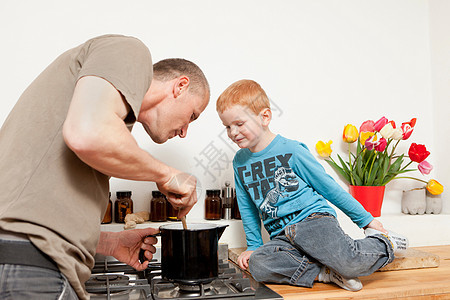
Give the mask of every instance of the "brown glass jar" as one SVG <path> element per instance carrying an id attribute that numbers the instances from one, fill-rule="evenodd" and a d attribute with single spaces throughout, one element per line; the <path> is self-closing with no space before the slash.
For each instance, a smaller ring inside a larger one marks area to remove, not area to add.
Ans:
<path id="1" fill-rule="evenodd" d="M 167 219 L 167 200 L 164 194 L 159 191 L 152 191 L 152 199 L 150 203 L 150 221 L 157 222 L 166 221 Z"/>
<path id="2" fill-rule="evenodd" d="M 111 192 L 109 192 L 109 199 L 107 207 L 107 209 L 104 216 L 102 221 L 101 224 L 108 224 L 112 222 L 112 205 L 111 196 Z"/>
<path id="3" fill-rule="evenodd" d="M 125 223 L 125 215 L 133 213 L 133 202 L 131 198 L 132 192 L 130 191 L 117 191 L 116 194 L 117 198 L 115 202 L 115 222 L 118 223 Z"/>
<path id="4" fill-rule="evenodd" d="M 179 210 L 174 208 L 170 202 L 167 202 L 166 208 L 167 214 L 167 220 L 174 221 L 179 221 L 182 220 L 178 218 L 178 214 Z"/>
<path id="5" fill-rule="evenodd" d="M 233 206 L 233 218 L 236 219 L 240 220 L 241 218 L 240 212 L 236 196 L 236 193 L 234 189 Z"/>
<path id="6" fill-rule="evenodd" d="M 210 220 L 220 220 L 221 216 L 222 209 L 221 204 L 221 200 L 220 196 L 221 190 L 217 189 L 218 190 L 206 190 L 205 207 L 205 219 Z"/>

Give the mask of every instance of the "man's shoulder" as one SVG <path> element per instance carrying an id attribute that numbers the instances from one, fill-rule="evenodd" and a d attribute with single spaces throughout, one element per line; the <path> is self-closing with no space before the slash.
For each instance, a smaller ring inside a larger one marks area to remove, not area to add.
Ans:
<path id="1" fill-rule="evenodd" d="M 103 34 L 105 35 L 100 35 L 89 39 L 87 42 L 91 41 L 100 40 L 127 40 L 143 43 L 140 39 L 136 38 L 137 37 L 123 35 L 119 34 Z"/>
<path id="2" fill-rule="evenodd" d="M 137 51 L 141 51 L 144 53 L 149 54 L 150 52 L 147 46 L 139 39 L 135 37 L 116 34 L 108 34 L 94 37 L 86 41 L 83 45 L 87 46 L 91 49 L 115 49 L 115 52 L 122 53 L 126 52 L 129 50 Z"/>

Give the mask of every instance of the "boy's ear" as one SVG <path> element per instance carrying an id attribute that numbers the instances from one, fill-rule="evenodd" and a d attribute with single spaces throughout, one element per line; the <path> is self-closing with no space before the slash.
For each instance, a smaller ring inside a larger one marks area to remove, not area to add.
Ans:
<path id="1" fill-rule="evenodd" d="M 261 110 L 260 115 L 260 116 L 262 123 L 263 126 L 267 126 L 269 125 L 272 118 L 272 113 L 270 109 L 271 108 L 265 108 Z"/>

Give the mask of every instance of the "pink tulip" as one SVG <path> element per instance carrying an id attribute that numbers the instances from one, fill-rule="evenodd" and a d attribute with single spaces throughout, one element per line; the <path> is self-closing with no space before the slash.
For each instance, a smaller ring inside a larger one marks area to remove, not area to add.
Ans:
<path id="1" fill-rule="evenodd" d="M 431 171 L 433 168 L 433 166 L 431 164 L 424 160 L 418 166 L 419 171 L 424 175 L 428 175 Z"/>
<path id="2" fill-rule="evenodd" d="M 389 122 L 388 119 L 383 116 L 383 117 L 378 120 L 374 125 L 374 129 L 379 132 L 385 125 Z"/>
<path id="3" fill-rule="evenodd" d="M 385 138 L 381 138 L 376 144 L 375 146 L 375 150 L 379 152 L 383 152 L 385 149 L 387 145 L 387 142 Z"/>
<path id="4" fill-rule="evenodd" d="M 361 126 L 360 127 L 360 132 L 373 132 L 375 131 L 374 124 L 375 124 L 373 120 L 368 120 L 364 122 L 363 122 Z"/>

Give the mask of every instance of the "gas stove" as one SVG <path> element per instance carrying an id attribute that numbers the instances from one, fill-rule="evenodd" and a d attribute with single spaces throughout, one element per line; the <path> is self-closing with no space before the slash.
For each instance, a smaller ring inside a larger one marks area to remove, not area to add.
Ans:
<path id="1" fill-rule="evenodd" d="M 283 299 L 280 295 L 273 291 L 263 284 L 257 282 L 250 276 L 232 262 L 221 260 L 219 262 L 219 273 L 218 278 L 207 284 L 193 285 L 186 286 L 167 281 L 161 278 L 161 266 L 159 262 L 155 260 L 151 262 L 146 270 L 142 271 L 137 271 L 125 264 L 108 258 L 96 261 L 91 277 L 85 284 L 87 290 L 90 295 L 91 299 L 125 299 L 129 300 L 138 299 L 150 299 L 154 300 L 173 299 L 179 300 L 186 299 L 234 299 L 238 300 L 257 299 Z"/>

